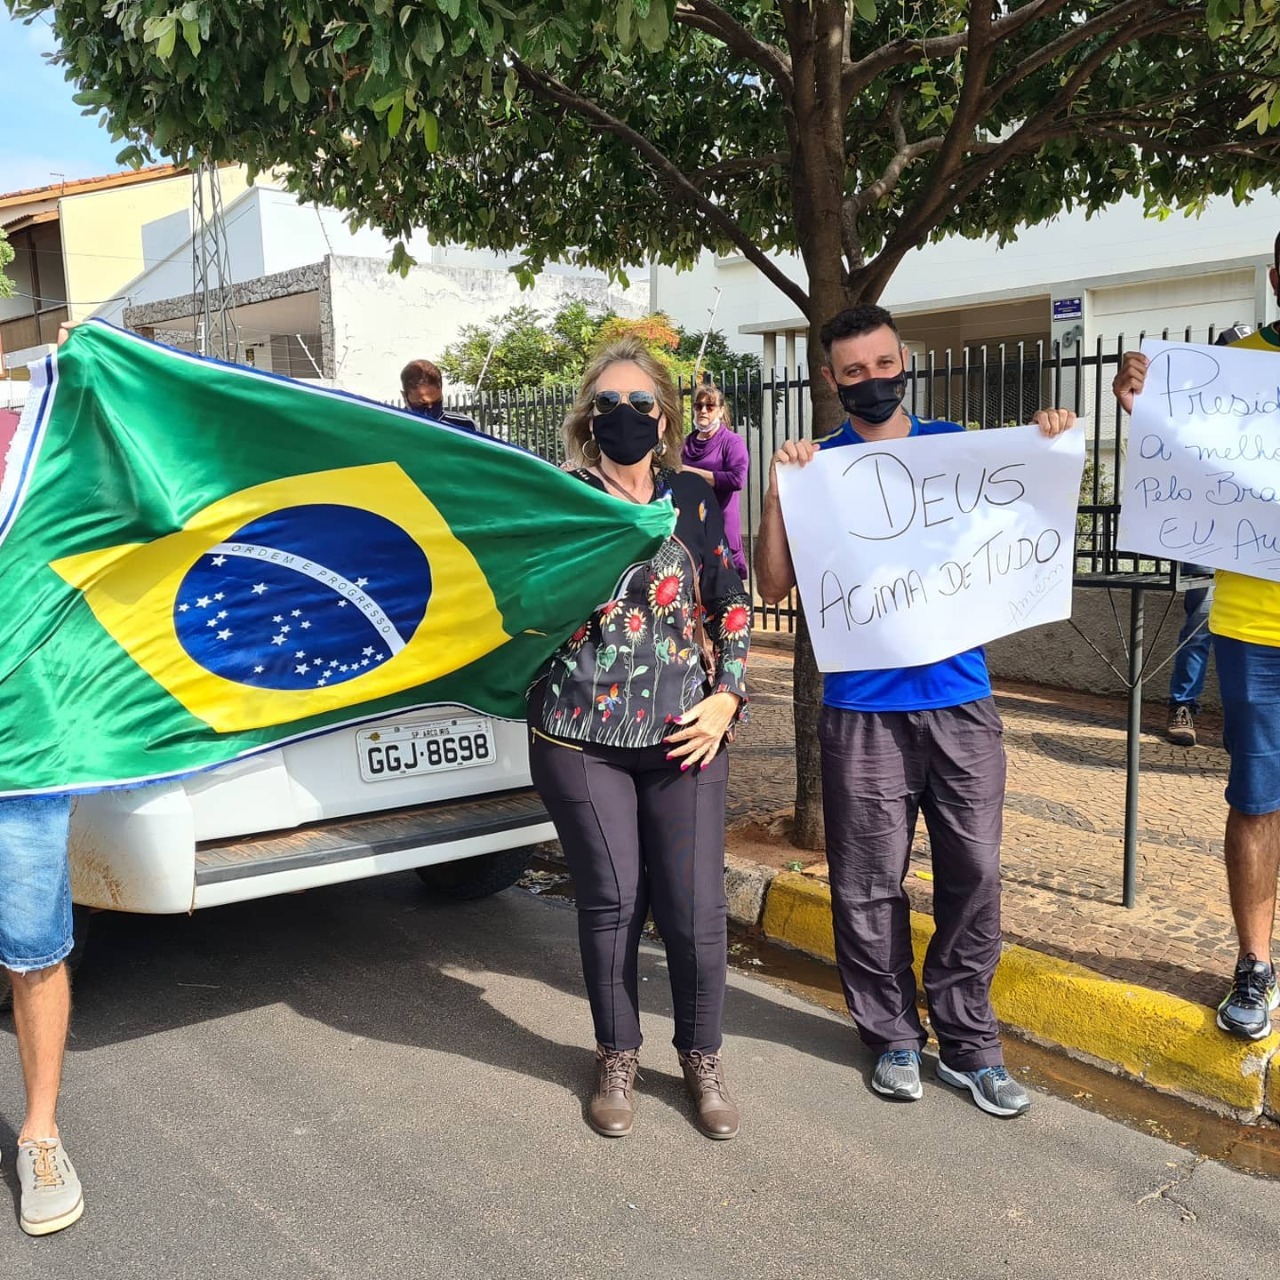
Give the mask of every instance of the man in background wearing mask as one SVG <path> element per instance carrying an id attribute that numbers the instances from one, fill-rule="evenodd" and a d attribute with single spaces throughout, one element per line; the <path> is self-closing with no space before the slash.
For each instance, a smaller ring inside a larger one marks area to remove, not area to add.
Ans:
<path id="1" fill-rule="evenodd" d="M 1029 1095 L 1006 1071 L 989 991 L 1001 949 L 999 854 L 1006 773 L 1002 732 L 981 647 L 934 663 L 901 669 L 826 673 L 820 723 L 825 827 L 838 967 L 848 1006 L 864 1043 L 879 1055 L 871 1083 L 875 1092 L 902 1101 L 921 1098 L 920 1060 L 927 1037 L 917 1012 L 908 898 L 903 887 L 918 812 L 923 812 L 933 851 L 935 931 L 924 962 L 924 984 L 940 1048 L 939 1079 L 969 1091 L 980 1109 L 1007 1118 L 1029 1110 Z M 819 450 L 963 431 L 956 423 L 922 420 L 904 409 L 906 352 L 891 314 L 878 306 L 857 306 L 838 313 L 820 332 L 826 360 L 822 373 L 849 416 L 838 430 L 815 441 L 787 441 L 774 455 L 754 559 L 759 593 L 766 604 L 778 602 L 796 585 L 777 489 L 778 464 L 806 464 Z M 1035 415 L 1044 434 L 1054 436 L 1074 424 L 1075 414 L 1051 409 Z"/>
<path id="2" fill-rule="evenodd" d="M 434 422 L 473 432 L 479 432 L 476 423 L 468 416 L 445 410 L 443 403 L 443 387 L 441 370 L 433 362 L 426 360 L 413 360 L 408 363 L 401 372 L 402 395 L 407 409 L 411 412 Z"/>
<path id="3" fill-rule="evenodd" d="M 1229 897 L 1238 939 L 1238 956 L 1231 987 L 1217 1009 L 1217 1027 L 1244 1039 L 1259 1040 L 1271 1033 L 1271 1014 L 1280 1002 L 1271 951 L 1280 855 L 1280 583 L 1217 569 L 1208 624 L 1213 640 L 1224 719 L 1224 742 L 1230 757 L 1225 797 L 1228 804 L 1224 850 Z M 1112 388 L 1123 409 L 1132 413 L 1134 396 L 1144 387 L 1148 361 L 1139 351 L 1125 354 Z M 1225 345 L 1280 353 L 1280 327 L 1271 323 Z M 1280 306 L 1280 239 L 1277 235 L 1269 281 Z"/>

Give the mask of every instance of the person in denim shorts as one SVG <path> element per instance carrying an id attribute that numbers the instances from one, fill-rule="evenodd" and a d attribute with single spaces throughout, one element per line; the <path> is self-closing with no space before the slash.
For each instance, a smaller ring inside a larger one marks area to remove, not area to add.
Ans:
<path id="1" fill-rule="evenodd" d="M 1219 1005 L 1215 1022 L 1222 1031 L 1249 1040 L 1261 1040 L 1272 1032 L 1271 1014 L 1280 1002 L 1272 951 L 1280 852 L 1280 583 L 1219 568 L 1215 574 L 1213 599 L 1209 617 L 1223 708 L 1224 740 L 1230 759 L 1225 798 L 1229 805 L 1224 838 L 1224 857 L 1229 898 L 1238 939 L 1238 955 L 1231 986 Z M 1144 385 L 1149 361 L 1140 352 L 1127 352 L 1113 383 L 1113 392 L 1127 413 Z M 1272 323 L 1224 345 L 1280 354 L 1280 325 Z M 1280 235 L 1276 236 L 1270 286 L 1280 306 Z"/>
<path id="2" fill-rule="evenodd" d="M 70 996 L 66 959 L 73 947 L 73 925 L 67 845 L 71 802 L 67 796 L 28 796 L 0 800 L 0 967 L 6 971 L 12 989 L 14 1021 L 26 1093 L 26 1114 L 18 1136 L 18 1165 L 21 1190 L 20 1225 L 29 1235 L 48 1235 L 77 1221 L 84 1208 L 79 1179 L 61 1143 L 55 1116 L 69 1018 Z"/>

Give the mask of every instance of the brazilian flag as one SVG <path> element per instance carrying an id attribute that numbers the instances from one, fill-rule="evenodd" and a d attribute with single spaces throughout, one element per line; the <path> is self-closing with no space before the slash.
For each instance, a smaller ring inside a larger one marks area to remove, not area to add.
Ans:
<path id="1" fill-rule="evenodd" d="M 605 496 L 522 450 L 348 395 L 185 354 L 93 321 L 32 371 L 31 395 L 0 477 L 0 794 L 89 790 L 182 775 L 343 725 L 434 704 L 456 704 L 498 717 L 521 717 L 526 686 L 541 663 L 611 592 L 628 565 L 649 558 L 675 525 L 670 503 L 639 507 Z"/>

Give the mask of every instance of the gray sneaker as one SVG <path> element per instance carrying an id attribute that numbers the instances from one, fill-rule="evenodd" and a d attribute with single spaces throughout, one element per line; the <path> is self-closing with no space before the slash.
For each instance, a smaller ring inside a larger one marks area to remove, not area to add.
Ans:
<path id="1" fill-rule="evenodd" d="M 17 1163 L 21 1194 L 20 1227 L 29 1235 L 38 1236 L 54 1233 L 71 1225 L 82 1215 L 84 1204 L 80 1181 L 60 1141 L 53 1139 L 22 1143 L 18 1149 Z"/>
<path id="2" fill-rule="evenodd" d="M 879 1057 L 871 1082 L 873 1090 L 882 1095 L 898 1100 L 919 1100 L 922 1096 L 919 1052 L 910 1050 L 892 1050 L 884 1053 Z"/>
<path id="3" fill-rule="evenodd" d="M 1029 1110 L 1031 1101 L 1025 1089 L 1010 1076 L 1002 1064 L 967 1072 L 955 1071 L 939 1060 L 936 1073 L 940 1080 L 957 1088 L 969 1090 L 979 1108 L 992 1115 L 1008 1118 L 1020 1115 Z"/>

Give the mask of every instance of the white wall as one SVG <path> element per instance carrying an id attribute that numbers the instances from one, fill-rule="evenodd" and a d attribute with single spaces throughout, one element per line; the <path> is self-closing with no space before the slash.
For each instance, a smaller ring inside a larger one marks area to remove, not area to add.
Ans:
<path id="1" fill-rule="evenodd" d="M 965 240 L 954 237 L 913 251 L 903 260 L 880 301 L 902 317 L 1023 298 L 1085 297 L 1095 292 L 1154 280 L 1175 282 L 1198 278 L 1175 305 L 1193 307 L 1197 323 L 1229 323 L 1231 319 L 1260 318 L 1234 315 L 1242 304 L 1241 271 L 1261 276 L 1280 227 L 1280 195 L 1260 193 L 1250 204 L 1238 207 L 1226 198 L 1213 199 L 1198 219 L 1175 214 L 1163 221 L 1143 217 L 1141 202 L 1130 198 L 1088 219 L 1081 211 L 1065 213 L 1049 223 L 1024 229 L 1017 240 L 999 248 L 994 239 Z M 706 253 L 689 273 L 656 266 L 651 271 L 653 305 L 689 329 L 703 329 L 716 286 L 724 290 L 716 324 L 737 349 L 761 352 L 760 336 L 741 334 L 741 327 L 775 322 L 780 327 L 801 323 L 795 305 L 742 259 L 720 260 Z M 1116 316 L 1127 326 L 1152 329 L 1171 322 L 1160 318 L 1168 297 L 1157 291 L 1145 298 L 1140 289 L 1102 307 L 1104 336 L 1114 336 Z M 803 280 L 802 266 L 793 254 L 774 258 L 789 276 Z M 1086 306 L 1085 342 L 1093 341 Z"/>
<path id="2" fill-rule="evenodd" d="M 405 278 L 388 272 L 385 258 L 335 257 L 329 260 L 336 385 L 379 400 L 399 398 L 399 371 L 412 358 L 437 359 L 466 324 L 483 324 L 517 304 L 550 310 L 578 297 L 599 305 L 609 305 L 622 315 L 639 316 L 648 308 L 647 287 L 635 286 L 628 292 L 608 288 L 602 279 L 544 273 L 532 290 L 522 291 L 508 271 L 426 266 L 414 267 Z"/>

